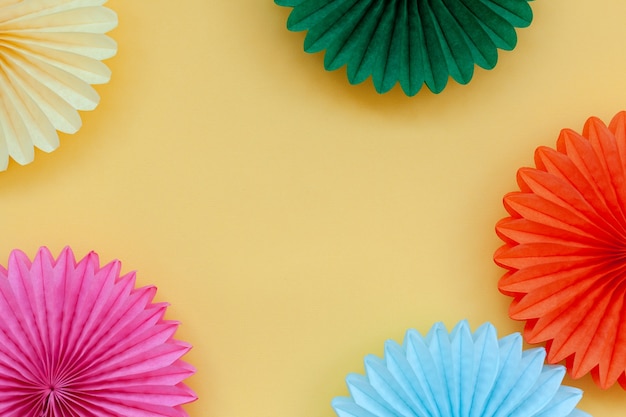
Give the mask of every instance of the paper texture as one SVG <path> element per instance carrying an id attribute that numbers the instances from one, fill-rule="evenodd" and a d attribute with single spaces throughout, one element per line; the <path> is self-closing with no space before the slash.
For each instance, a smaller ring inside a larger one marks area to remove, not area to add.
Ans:
<path id="1" fill-rule="evenodd" d="M 103 34 L 117 26 L 117 15 L 101 5 L 107 0 L 28 0 L 22 1 L 6 0 L 0 2 L 0 122 L 0 171 L 7 168 L 9 156 L 21 165 L 34 161 L 34 146 L 49 153 L 59 146 L 57 131 L 74 134 L 82 125 L 78 110 L 93 110 L 99 102 L 99 96 L 90 85 L 108 82 L 111 74 L 108 68 L 100 61 L 112 57 L 117 51 L 116 42 Z"/>
<path id="2" fill-rule="evenodd" d="M 365 359 L 365 375 L 351 374 L 346 378 L 351 397 L 337 397 L 332 401 L 332 405 L 339 417 L 445 416 L 458 417 L 485 417 L 498 416 L 521 417 L 581 417 L 589 415 L 575 408 L 583 393 L 578 389 L 560 385 L 566 371 L 562 366 L 544 365 L 545 352 L 543 347 L 522 351 L 522 337 L 516 333 L 498 340 L 495 328 L 488 322 L 472 334 L 466 321 L 461 321 L 450 334 L 441 323 L 435 324 L 425 338 L 414 330 L 407 331 L 403 346 L 389 339 L 385 344 L 384 359 L 369 354 Z"/>
<path id="3" fill-rule="evenodd" d="M 191 345 L 172 339 L 179 323 L 163 319 L 167 304 L 152 302 L 156 287 L 135 288 L 135 273 L 119 276 L 121 266 L 118 260 L 101 267 L 97 255 L 93 252 L 76 263 L 72 251 L 67 247 L 56 260 L 46 248 L 41 248 L 32 263 L 25 254 L 16 250 L 11 253 L 7 269 L 0 267 L 0 402 L 0 415 L 8 417 L 132 416 L 188 416 L 180 405 L 195 400 L 196 396 L 182 381 L 196 371 L 180 359 L 189 349 Z"/>
<path id="4" fill-rule="evenodd" d="M 623 314 L 625 296 L 623 278 L 626 271 L 625 255 L 626 241 L 626 112 L 619 112 L 608 127 L 597 118 L 589 118 L 581 135 L 569 129 L 562 130 L 555 149 L 539 147 L 535 153 L 536 168 L 521 168 L 517 175 L 520 191 L 507 194 L 504 198 L 504 205 L 510 216 L 497 223 L 496 232 L 506 243 L 493 255 L 497 264 L 509 270 L 499 281 L 499 290 L 513 298 L 509 313 L 514 320 L 526 320 L 524 335 L 529 343 L 546 342 L 549 363 L 564 361 L 572 377 L 577 378 L 589 372 L 600 387 L 607 388 L 617 381 L 626 389 L 626 323 Z"/>
<path id="5" fill-rule="evenodd" d="M 278 5 L 294 7 L 286 24 L 290 31 L 308 31 L 304 44 L 305 51 L 310 53 L 325 51 L 324 67 L 328 70 L 335 70 L 346 65 L 349 82 L 356 85 L 371 76 L 376 90 L 380 93 L 388 92 L 398 81 L 406 95 L 413 96 L 426 84 L 431 91 L 438 93 L 444 89 L 450 76 L 460 84 L 467 84 L 472 78 L 475 64 L 489 70 L 496 65 L 499 49 L 510 50 L 515 47 L 517 40 L 515 28 L 528 26 L 532 19 L 532 11 L 527 0 L 494 0 L 472 1 L 450 0 L 441 1 L 363 0 L 274 0 Z"/>

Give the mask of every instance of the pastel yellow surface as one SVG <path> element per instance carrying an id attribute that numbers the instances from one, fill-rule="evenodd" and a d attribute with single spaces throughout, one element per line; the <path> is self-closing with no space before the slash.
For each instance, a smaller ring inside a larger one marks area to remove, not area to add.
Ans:
<path id="1" fill-rule="evenodd" d="M 121 258 L 125 271 L 137 270 L 139 285 L 157 284 L 159 300 L 171 302 L 168 317 L 183 322 L 177 337 L 195 345 L 186 359 L 199 369 L 189 383 L 201 399 L 186 408 L 192 417 L 332 417 L 331 398 L 346 394 L 344 379 L 348 372 L 361 372 L 364 354 L 381 354 L 385 338 L 401 340 L 407 327 L 426 332 L 436 320 L 451 326 L 466 317 L 474 329 L 487 320 L 494 323 L 502 336 L 524 327 L 506 316 L 510 299 L 498 293 L 496 283 L 502 272 L 490 259 L 500 242 L 493 231 L 495 222 L 506 214 L 500 202 L 504 193 L 516 189 L 515 174 L 519 167 L 532 164 L 535 147 L 554 144 L 561 127 L 579 130 L 592 114 L 607 121 L 626 106 L 626 1 L 553 0 L 533 2 L 534 23 L 520 32 L 516 50 L 501 53 L 495 71 L 478 70 L 467 87 L 452 83 L 438 96 L 425 91 L 409 99 L 397 88 L 385 95 L 377 95 L 369 81 L 359 86 L 348 85 L 344 70 L 325 72 L 322 54 L 308 55 L 302 51 L 303 33 L 289 33 L 284 26 L 290 9 L 278 7 L 270 0 L 211 1 L 201 0 L 111 0 L 106 4 L 119 14 L 119 27 L 109 34 L 119 43 L 119 54 L 107 62 L 114 74 L 111 83 L 96 87 L 103 100 L 95 111 L 82 114 L 84 127 L 75 135 L 61 135 L 61 148 L 50 154 L 37 152 L 34 163 L 23 167 L 13 163 L 0 176 L 0 263 L 5 264 L 11 249 L 20 248 L 32 256 L 40 245 L 48 245 L 56 255 L 67 244 L 80 256 L 95 249 L 104 261 Z M 587 378 L 564 382 L 586 390 L 580 408 L 597 417 L 624 416 L 626 393 L 618 386 L 602 392 Z"/>

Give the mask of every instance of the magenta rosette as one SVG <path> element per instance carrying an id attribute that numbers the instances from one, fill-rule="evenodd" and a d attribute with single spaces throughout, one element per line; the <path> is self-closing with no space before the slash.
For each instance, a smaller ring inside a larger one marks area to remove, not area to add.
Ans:
<path id="1" fill-rule="evenodd" d="M 101 267 L 97 255 L 92 252 L 77 262 L 71 250 L 66 247 L 56 260 L 46 248 L 41 248 L 32 261 L 21 251 L 12 251 L 6 269 L 0 266 L 0 412 L 3 417 L 85 417 L 124 416 L 128 417 L 187 416 L 181 405 L 197 399 L 195 393 L 182 382 L 196 370 L 180 359 L 192 346 L 172 338 L 180 323 L 164 319 L 167 303 L 152 303 L 156 292 L 155 286 L 135 288 L 135 273 L 120 275 L 121 263 L 116 260 Z"/>

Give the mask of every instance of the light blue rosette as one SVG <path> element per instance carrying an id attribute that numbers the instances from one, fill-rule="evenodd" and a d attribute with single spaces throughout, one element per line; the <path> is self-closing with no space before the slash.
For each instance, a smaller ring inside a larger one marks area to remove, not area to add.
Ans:
<path id="1" fill-rule="evenodd" d="M 561 385 L 565 372 L 565 367 L 544 364 L 545 352 L 543 348 L 522 350 L 522 336 L 517 333 L 498 339 L 494 325 L 485 323 L 472 334 L 467 321 L 461 321 L 450 334 L 442 323 L 435 324 L 425 338 L 415 330 L 408 330 L 402 346 L 389 339 L 385 344 L 384 359 L 369 354 L 365 359 L 365 375 L 351 374 L 346 378 L 351 397 L 336 397 L 331 404 L 339 417 L 590 417 L 586 413 L 575 408 L 582 396 L 582 391 L 576 388 Z"/>

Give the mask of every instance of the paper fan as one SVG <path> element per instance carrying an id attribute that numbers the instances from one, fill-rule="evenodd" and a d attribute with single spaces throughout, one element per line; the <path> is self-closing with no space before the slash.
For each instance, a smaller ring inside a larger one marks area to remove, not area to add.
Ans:
<path id="1" fill-rule="evenodd" d="M 117 26 L 117 15 L 112 11 L 102 6 L 107 0 L 0 0 L 0 170 L 6 170 L 9 156 L 20 164 L 31 163 L 34 158 L 34 146 L 49 153 L 59 146 L 57 131 L 74 134 L 81 126 L 81 120 L 77 110 L 93 110 L 99 102 L 99 96 L 90 85 L 106 83 L 110 78 L 110 71 L 100 60 L 112 57 L 117 51 L 116 42 L 103 34 Z"/>
<path id="2" fill-rule="evenodd" d="M 72 251 L 67 247 L 56 260 L 46 248 L 41 248 L 32 263 L 25 254 L 16 250 L 11 253 L 7 269 L 0 267 L 0 413 L 3 417 L 153 416 L 182 417 L 188 415 L 180 406 L 196 399 L 195 395 L 182 381 L 196 371 L 180 359 L 190 348 L 189 344 L 172 339 L 179 323 L 163 319 L 167 304 L 152 302 L 156 287 L 135 288 L 135 274 L 120 275 L 120 261 L 115 261 L 100 267 L 97 254 L 91 253 L 76 263 Z"/>
<path id="3" fill-rule="evenodd" d="M 535 153 L 536 168 L 521 168 L 517 175 L 520 191 L 507 194 L 504 198 L 504 205 L 510 216 L 496 223 L 496 232 L 506 243 L 493 255 L 497 264 L 509 270 L 499 281 L 499 291 L 513 298 L 509 313 L 513 319 L 526 321 L 524 336 L 529 343 L 546 342 L 549 363 L 564 361 L 572 377 L 578 378 L 590 371 L 600 388 L 607 388 L 617 381 L 626 389 L 626 312 L 624 303 L 626 292 L 626 111 L 616 115 L 607 128 L 598 118 L 590 118 L 585 124 L 582 135 L 568 129 L 561 130 L 556 149 L 540 146 Z"/>
<path id="4" fill-rule="evenodd" d="M 359 84 L 372 75 L 374 86 L 379 93 L 388 92 L 398 81 L 406 95 L 414 96 L 425 83 L 432 92 L 439 93 L 444 89 L 450 76 L 459 83 L 466 84 L 472 79 L 475 65 L 491 70 L 497 63 L 498 49 L 512 50 L 517 44 L 516 28 L 528 26 L 532 20 L 532 11 L 528 0 L 357 0 L 274 0 L 278 5 L 293 7 L 287 22 L 288 29 L 294 31 L 308 31 L 304 43 L 305 51 L 311 53 L 325 50 L 324 66 L 328 70 L 335 70 L 347 64 L 348 79 L 351 84 Z"/>
<path id="5" fill-rule="evenodd" d="M 384 359 L 369 354 L 365 359 L 366 376 L 351 374 L 346 378 L 351 397 L 337 397 L 332 401 L 332 405 L 339 417 L 411 417 L 434 416 L 459 417 L 493 417 L 497 416 L 520 417 L 584 417 L 589 415 L 575 408 L 582 395 L 582 390 L 560 385 L 566 371 L 562 366 L 544 365 L 545 350 L 541 348 L 522 351 L 522 337 L 516 333 L 498 340 L 495 328 L 489 323 L 482 326 L 472 335 L 467 322 L 461 321 L 450 334 L 441 323 L 436 324 L 424 338 L 416 330 L 408 330 L 402 346 L 389 339 L 385 344 Z"/>

